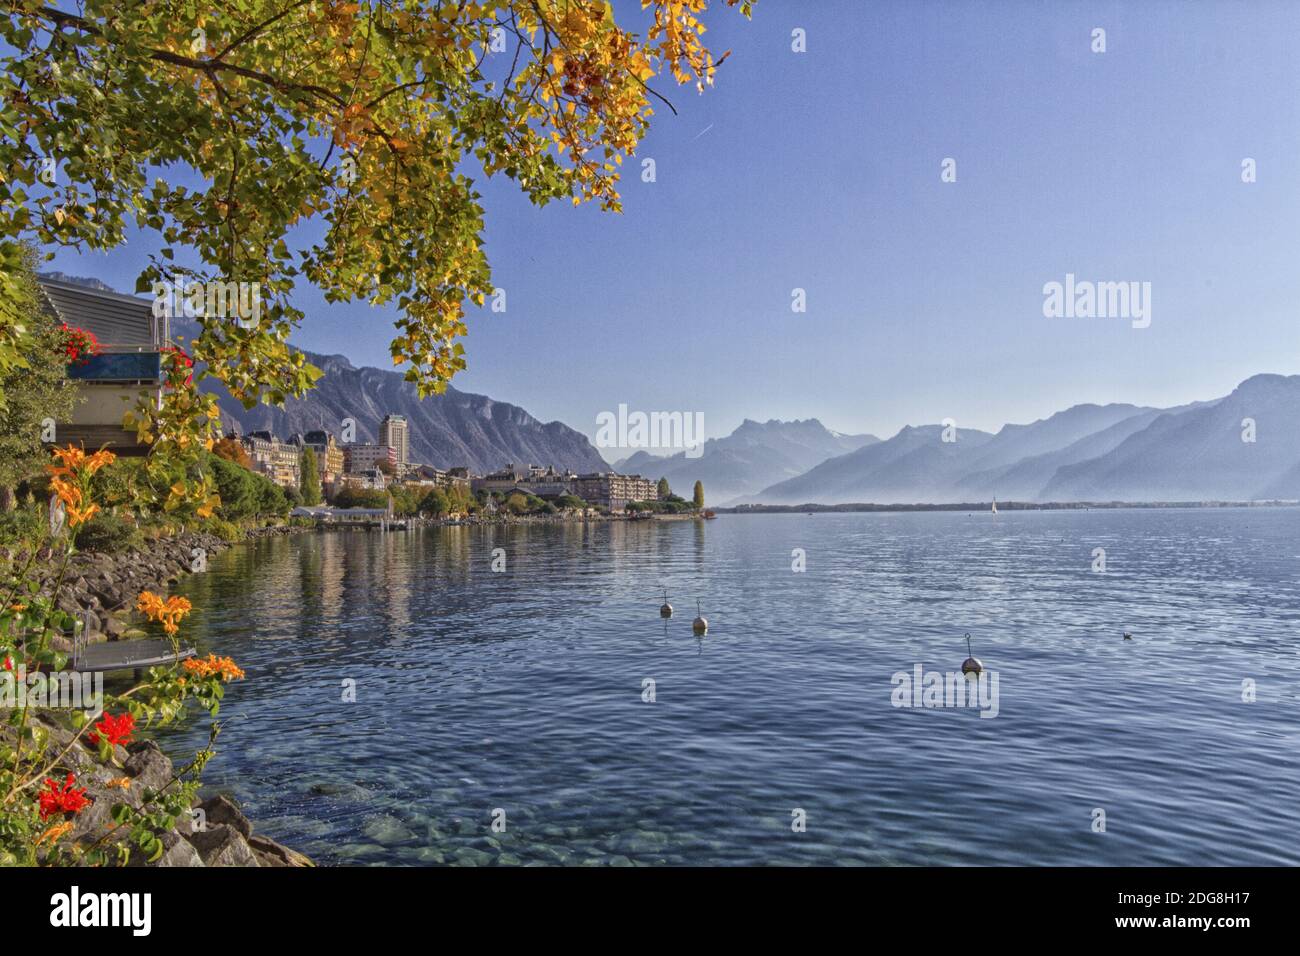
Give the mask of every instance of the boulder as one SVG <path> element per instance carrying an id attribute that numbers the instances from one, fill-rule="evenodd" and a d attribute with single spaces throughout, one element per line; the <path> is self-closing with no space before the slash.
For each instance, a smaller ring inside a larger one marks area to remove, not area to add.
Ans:
<path id="1" fill-rule="evenodd" d="M 197 849 L 191 843 L 174 833 L 165 833 L 161 838 L 163 843 L 166 848 L 162 856 L 154 865 L 160 867 L 183 867 L 204 866 L 205 864 Z"/>
<path id="2" fill-rule="evenodd" d="M 252 832 L 252 825 L 236 804 L 229 797 L 219 794 L 203 802 L 199 806 L 204 812 L 208 826 L 223 824 L 229 825 L 233 827 L 246 837 L 250 836 Z"/>
<path id="3" fill-rule="evenodd" d="M 247 841 L 254 854 L 258 859 L 261 866 L 268 867 L 311 867 L 315 866 L 314 862 L 306 856 L 264 836 L 258 835 L 253 835 L 248 837 Z"/>
<path id="4" fill-rule="evenodd" d="M 258 860 L 254 855 L 243 835 L 233 827 L 225 824 L 219 824 L 194 833 L 189 837 L 189 841 L 198 852 L 205 866 L 211 867 L 224 866 L 259 866 Z"/>
<path id="5" fill-rule="evenodd" d="M 172 762 L 151 739 L 131 744 L 128 748 L 130 756 L 125 765 L 126 772 L 136 779 L 137 784 L 157 790 L 166 785 L 173 775 Z"/>

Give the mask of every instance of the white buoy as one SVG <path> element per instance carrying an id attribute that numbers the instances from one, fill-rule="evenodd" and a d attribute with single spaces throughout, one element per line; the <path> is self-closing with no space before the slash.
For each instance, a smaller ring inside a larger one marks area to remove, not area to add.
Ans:
<path id="1" fill-rule="evenodd" d="M 673 614 L 673 609 L 667 598 L 666 589 L 664 591 L 664 602 L 660 609 L 660 614 L 662 618 L 671 618 Z"/>
<path id="2" fill-rule="evenodd" d="M 968 657 L 962 664 L 961 670 L 964 675 L 971 674 L 978 674 L 982 672 L 983 668 L 982 662 L 978 659 L 974 658 L 971 650 L 969 633 L 965 634 L 968 645 Z"/>
<path id="3" fill-rule="evenodd" d="M 697 616 L 692 623 L 693 631 L 696 635 L 702 635 L 706 633 L 708 628 L 708 621 L 702 616 L 702 612 L 699 601 L 697 599 Z"/>

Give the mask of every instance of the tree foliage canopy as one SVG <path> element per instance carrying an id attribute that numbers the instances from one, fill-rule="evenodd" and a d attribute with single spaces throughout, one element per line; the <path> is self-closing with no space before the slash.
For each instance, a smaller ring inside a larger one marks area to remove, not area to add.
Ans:
<path id="1" fill-rule="evenodd" d="M 482 245 L 483 216 L 471 172 L 508 176 L 538 205 L 562 197 L 618 210 L 619 165 L 635 151 L 660 96 L 648 85 L 662 75 L 703 90 L 727 55 L 715 58 L 702 41 L 705 0 L 643 0 L 644 36 L 617 23 L 611 5 L 597 0 L 395 0 L 361 3 L 336 0 L 237 0 L 211 5 L 85 0 L 69 13 L 39 0 L 12 0 L 0 16 L 0 265 L 5 286 L 22 237 L 47 245 L 99 250 L 119 245 L 132 224 L 157 232 L 165 244 L 138 278 L 137 291 L 149 291 L 155 281 L 257 282 L 265 299 L 256 322 L 204 314 L 192 356 L 246 405 L 302 394 L 319 374 L 286 341 L 302 314 L 289 303 L 294 284 L 305 278 L 335 301 L 362 299 L 399 308 L 391 355 L 424 394 L 440 390 L 463 365 L 465 300 L 480 304 L 493 287 Z M 24 317 L 0 304 L 0 368 L 19 359 L 12 346 Z M 721 0 L 748 15 L 752 0 Z"/>

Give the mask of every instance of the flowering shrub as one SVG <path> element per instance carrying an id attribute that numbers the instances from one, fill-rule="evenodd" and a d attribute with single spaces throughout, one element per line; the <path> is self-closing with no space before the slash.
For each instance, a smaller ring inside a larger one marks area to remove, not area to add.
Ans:
<path id="1" fill-rule="evenodd" d="M 86 365 L 92 356 L 100 354 L 101 348 L 96 337 L 92 332 L 63 323 L 60 328 L 62 333 L 62 345 L 66 361 L 70 365 Z"/>
<path id="2" fill-rule="evenodd" d="M 192 700 L 216 718 L 226 682 L 245 676 L 232 660 L 214 657 L 152 668 L 128 689 L 103 696 L 99 713 L 49 706 L 59 702 L 51 694 L 43 699 L 36 691 L 70 675 L 67 637 L 82 625 L 57 605 L 64 575 L 76 545 L 57 520 L 52 520 L 45 548 L 33 549 L 26 565 L 0 584 L 0 865 L 122 865 L 134 858 L 155 861 L 165 852 L 161 836 L 191 811 L 203 767 L 211 757 L 220 725 L 212 724 L 208 744 L 164 783 L 149 786 L 120 771 L 126 755 L 121 746 L 132 742 L 141 726 L 163 725 L 181 718 Z M 69 447 L 55 449 L 50 483 L 71 529 L 94 516 L 98 506 L 91 500 L 91 475 L 114 460 L 112 453 Z M 177 633 L 192 605 L 184 598 L 141 592 L 136 606 L 179 647 Z M 33 567 L 39 552 L 53 555 L 60 563 L 53 595 L 42 594 Z M 87 813 L 106 802 L 108 812 Z"/>

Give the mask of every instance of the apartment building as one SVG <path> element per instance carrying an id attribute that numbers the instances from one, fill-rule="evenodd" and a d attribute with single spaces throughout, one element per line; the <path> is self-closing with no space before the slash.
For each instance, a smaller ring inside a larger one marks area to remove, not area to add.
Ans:
<path id="1" fill-rule="evenodd" d="M 379 426 L 378 445 L 391 447 L 395 450 L 396 462 L 396 474 L 404 475 L 410 462 L 409 447 L 409 433 L 408 422 L 404 416 L 395 414 L 389 414 L 382 419 Z"/>
<path id="2" fill-rule="evenodd" d="M 345 473 L 351 475 L 386 467 L 390 474 L 396 475 L 398 467 L 397 452 L 393 446 L 385 444 L 353 443 L 344 446 Z"/>
<path id="3" fill-rule="evenodd" d="M 299 487 L 301 472 L 301 447 L 292 441 L 281 441 L 267 430 L 252 431 L 241 438 L 256 471 L 265 475 L 277 484 L 286 487 Z"/>
<path id="4" fill-rule="evenodd" d="M 512 462 L 502 468 L 483 476 L 474 477 L 470 482 L 473 492 L 486 491 L 493 493 L 507 493 L 514 490 L 529 474 L 529 467 L 517 467 Z"/>
<path id="5" fill-rule="evenodd" d="M 573 493 L 591 504 L 602 506 L 611 511 L 622 511 L 630 501 L 658 501 L 657 482 L 637 475 L 623 475 L 613 472 L 578 475 L 572 482 Z"/>

